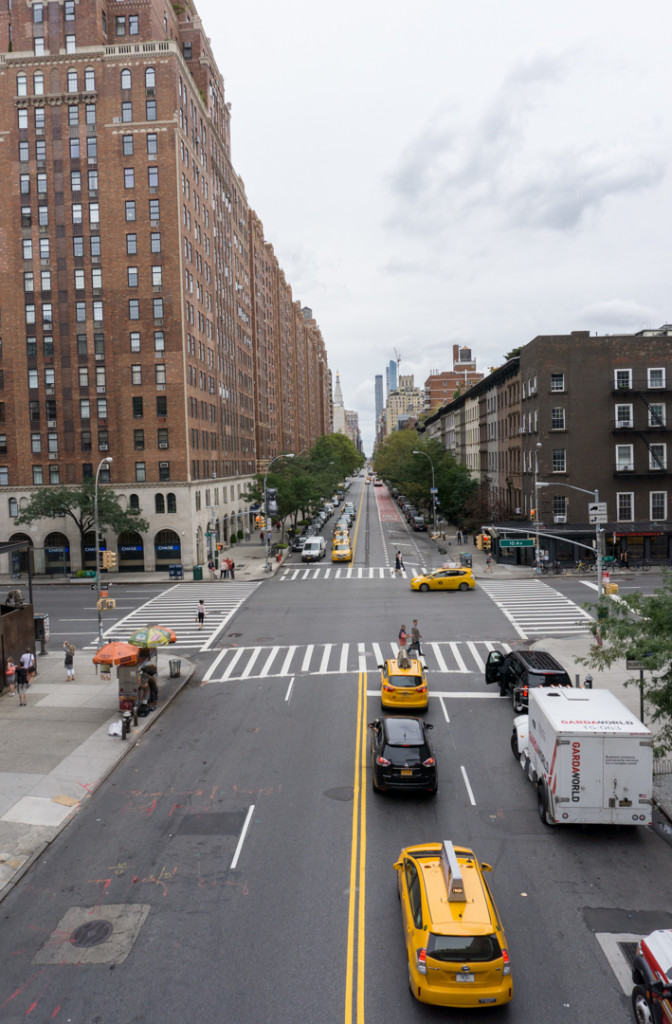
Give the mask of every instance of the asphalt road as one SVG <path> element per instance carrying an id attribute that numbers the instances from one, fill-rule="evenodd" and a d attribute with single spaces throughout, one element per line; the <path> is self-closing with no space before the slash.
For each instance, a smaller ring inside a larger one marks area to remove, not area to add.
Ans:
<path id="1" fill-rule="evenodd" d="M 403 845 L 447 838 L 470 846 L 494 868 L 490 882 L 505 926 L 513 965 L 514 1001 L 500 1010 L 480 1010 L 478 1020 L 525 1024 L 631 1020 L 628 1000 L 596 934 L 629 934 L 672 925 L 672 849 L 650 829 L 548 829 L 537 817 L 535 794 L 510 753 L 511 704 L 487 695 L 481 673 L 469 662 L 466 671 L 429 679 L 446 697 L 429 701 L 440 768 L 440 791 L 435 799 L 373 796 L 367 765 L 367 723 L 380 712 L 375 673 L 310 671 L 270 676 L 236 674 L 220 682 L 213 667 L 231 645 L 393 643 L 400 624 L 418 616 L 425 641 L 514 642 L 509 620 L 480 588 L 471 593 L 415 594 L 390 574 L 378 579 L 288 581 L 277 576 L 255 591 L 228 626 L 222 649 L 199 657 L 196 678 L 4 902 L 0 943 L 0 1022 L 57 1020 L 85 1024 L 219 1022 L 238 1024 L 365 1024 L 474 1020 L 473 1013 L 420 1006 L 409 994 L 393 863 Z M 429 541 L 392 522 L 380 522 L 373 488 L 356 484 L 349 493 L 360 503 L 354 566 L 387 566 L 401 544 L 407 565 L 428 560 Z M 75 922 L 113 924 L 117 944 L 76 948 L 67 939 Z M 587 591 L 578 580 L 550 581 L 578 602 Z M 57 613 L 77 627 L 76 604 Z M 148 598 L 148 587 L 133 591 L 137 604 Z"/>

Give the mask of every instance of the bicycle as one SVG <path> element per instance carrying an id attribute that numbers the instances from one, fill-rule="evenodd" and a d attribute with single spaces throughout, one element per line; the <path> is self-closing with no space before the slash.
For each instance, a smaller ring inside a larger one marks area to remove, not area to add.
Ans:
<path id="1" fill-rule="evenodd" d="M 597 565 L 595 561 L 584 561 L 580 560 L 573 569 L 573 573 L 577 574 L 596 572 L 597 568 Z"/>
<path id="2" fill-rule="evenodd" d="M 540 570 L 542 575 L 551 574 L 559 575 L 564 573 L 564 570 L 562 566 L 558 561 L 550 563 L 545 562 L 541 564 Z"/>
<path id="3" fill-rule="evenodd" d="M 640 559 L 632 563 L 628 563 L 628 567 L 632 572 L 641 571 L 646 572 L 650 571 L 651 567 L 651 563 L 644 559 Z"/>

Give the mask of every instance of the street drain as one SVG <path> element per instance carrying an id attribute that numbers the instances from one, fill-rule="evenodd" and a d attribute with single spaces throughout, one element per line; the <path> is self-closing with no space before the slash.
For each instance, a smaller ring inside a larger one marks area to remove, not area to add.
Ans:
<path id="1" fill-rule="evenodd" d="M 112 934 L 114 930 L 113 925 L 108 921 L 100 919 L 83 924 L 74 930 L 70 936 L 70 943 L 77 948 L 91 948 L 105 942 Z"/>

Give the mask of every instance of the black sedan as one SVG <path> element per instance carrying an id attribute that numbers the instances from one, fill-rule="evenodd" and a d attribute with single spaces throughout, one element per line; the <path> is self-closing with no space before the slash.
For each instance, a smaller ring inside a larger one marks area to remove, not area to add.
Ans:
<path id="1" fill-rule="evenodd" d="M 371 732 L 371 751 L 372 785 L 374 792 L 378 793 L 389 790 L 421 790 L 433 795 L 438 789 L 438 772 L 436 759 L 428 735 L 432 725 L 417 718 L 387 716 L 376 719 L 368 725 Z"/>

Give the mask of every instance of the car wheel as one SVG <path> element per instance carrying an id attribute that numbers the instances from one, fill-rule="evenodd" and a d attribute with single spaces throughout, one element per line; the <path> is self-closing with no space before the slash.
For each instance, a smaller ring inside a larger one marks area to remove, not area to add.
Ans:
<path id="1" fill-rule="evenodd" d="M 635 1020 L 638 1024 L 656 1024 L 656 1019 L 654 1015 L 654 1011 L 647 992 L 643 987 L 638 985 L 634 987 L 632 994 L 632 1007 Z"/>
<path id="2" fill-rule="evenodd" d="M 462 591 L 466 591 L 470 589 L 468 583 L 464 582 L 459 585 L 459 590 Z"/>
<path id="3" fill-rule="evenodd" d="M 547 805 L 545 788 L 542 782 L 538 784 L 537 791 L 537 802 L 538 812 L 541 822 L 548 826 L 547 811 Z"/>
<path id="4" fill-rule="evenodd" d="M 419 590 L 423 592 L 426 592 L 430 589 L 428 584 L 425 583 L 420 585 Z"/>
<path id="5" fill-rule="evenodd" d="M 520 754 L 518 744 L 518 737 L 517 732 L 514 728 L 511 738 L 511 748 L 513 753 L 516 760 L 520 760 Z"/>

